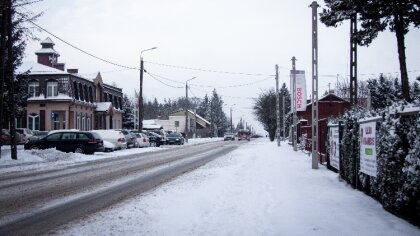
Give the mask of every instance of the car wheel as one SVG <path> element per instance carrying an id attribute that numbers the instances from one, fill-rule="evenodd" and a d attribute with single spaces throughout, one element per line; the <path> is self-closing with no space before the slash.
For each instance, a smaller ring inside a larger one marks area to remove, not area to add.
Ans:
<path id="1" fill-rule="evenodd" d="M 156 142 L 150 142 L 150 146 L 152 147 L 156 147 Z"/>
<path id="2" fill-rule="evenodd" d="M 78 146 L 74 149 L 74 153 L 81 153 L 81 154 L 85 153 L 84 148 L 82 146 Z"/>

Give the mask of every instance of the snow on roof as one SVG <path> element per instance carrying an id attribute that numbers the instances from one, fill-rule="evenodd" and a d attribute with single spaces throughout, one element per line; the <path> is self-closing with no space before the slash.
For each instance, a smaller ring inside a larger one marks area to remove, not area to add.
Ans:
<path id="1" fill-rule="evenodd" d="M 379 121 L 383 119 L 382 118 L 381 116 L 375 116 L 373 117 L 369 117 L 363 118 L 358 120 L 358 123 L 363 123 L 375 121 Z"/>
<path id="2" fill-rule="evenodd" d="M 59 93 L 58 96 L 45 97 L 44 94 L 41 93 L 39 96 L 36 96 L 28 98 L 28 101 L 32 101 L 47 100 L 73 100 L 71 99 L 73 98 L 66 94 Z"/>
<path id="3" fill-rule="evenodd" d="M 99 102 L 97 103 L 96 104 L 96 111 L 101 112 L 107 112 L 109 108 L 110 108 L 112 103 L 110 102 Z"/>
<path id="4" fill-rule="evenodd" d="M 64 74 L 68 75 L 69 73 L 47 66 L 34 62 L 23 62 L 19 68 L 18 66 L 16 73 L 19 74 L 23 74 L 29 71 L 29 75 L 36 75 L 55 74 Z"/>
<path id="5" fill-rule="evenodd" d="M 332 93 L 328 93 L 330 94 L 325 95 L 318 99 L 318 103 L 319 102 L 323 99 L 324 99 L 329 96 L 333 96 L 341 100 L 342 101 L 327 101 L 330 102 L 350 102 Z M 311 102 L 307 104 L 307 107 L 311 105 L 313 103 Z"/>
<path id="6" fill-rule="evenodd" d="M 37 54 L 56 54 L 57 56 L 61 56 L 60 55 L 57 51 L 52 48 L 42 48 L 38 50 L 34 53 Z"/>
<path id="7" fill-rule="evenodd" d="M 147 125 L 145 124 L 150 125 L 156 125 L 156 124 L 155 120 L 143 120 L 143 125 Z"/>
<path id="8" fill-rule="evenodd" d="M 41 44 L 50 44 L 55 45 L 55 43 L 48 37 L 42 41 L 41 40 Z"/>
<path id="9" fill-rule="evenodd" d="M 197 117 L 202 120 L 206 123 L 210 125 L 211 123 L 199 115 L 190 110 L 188 110 L 189 112 L 193 114 Z"/>
<path id="10" fill-rule="evenodd" d="M 161 129 L 162 127 L 162 125 L 154 124 L 143 124 L 143 129 Z"/>

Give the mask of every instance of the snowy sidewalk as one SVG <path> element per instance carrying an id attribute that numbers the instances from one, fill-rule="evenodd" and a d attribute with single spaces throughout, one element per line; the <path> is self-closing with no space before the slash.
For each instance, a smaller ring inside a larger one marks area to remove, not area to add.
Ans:
<path id="1" fill-rule="evenodd" d="M 321 166 L 319 170 L 312 170 L 310 157 L 300 152 L 293 152 L 292 148 L 284 143 L 279 149 L 274 142 L 270 142 L 266 139 L 259 139 L 248 143 L 233 152 L 175 180 L 151 192 L 123 202 L 112 208 L 63 227 L 58 235 L 242 235 L 385 235 L 420 235 L 419 229 L 385 211 L 378 202 L 344 183 L 340 182 L 336 174 Z"/>

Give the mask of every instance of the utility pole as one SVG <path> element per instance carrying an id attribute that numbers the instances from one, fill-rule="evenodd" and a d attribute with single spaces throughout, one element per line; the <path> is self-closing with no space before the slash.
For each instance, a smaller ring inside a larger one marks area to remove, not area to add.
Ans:
<path id="1" fill-rule="evenodd" d="M 318 169 L 319 156 L 318 129 L 318 38 L 317 15 L 317 9 L 319 6 L 316 1 L 313 1 L 310 7 L 312 7 L 312 125 L 312 169 Z"/>
<path id="2" fill-rule="evenodd" d="M 139 116 L 139 120 L 138 131 L 141 132 L 142 132 L 143 128 L 144 108 L 143 103 L 143 77 L 144 67 L 144 63 L 142 55 L 143 52 L 152 50 L 157 49 L 157 47 L 153 47 L 148 49 L 140 51 L 140 81 L 139 100 L 139 110 L 138 108 Z"/>
<path id="3" fill-rule="evenodd" d="M 285 96 L 283 93 L 282 98 L 282 114 L 283 122 L 282 129 L 283 135 L 283 139 L 284 141 L 286 137 L 285 130 Z"/>
<path id="4" fill-rule="evenodd" d="M 357 32 L 357 13 L 355 13 L 351 16 L 350 21 L 350 100 L 351 106 L 356 106 L 357 104 L 357 43 L 355 39 L 354 38 Z"/>
<path id="5" fill-rule="evenodd" d="M 276 79 L 276 116 L 277 126 L 276 130 L 277 138 L 277 145 L 280 146 L 281 146 L 280 133 L 280 113 L 279 108 L 280 110 L 279 103 L 279 79 L 278 66 L 276 63 L 275 67 L 276 73 L 275 81 Z"/>
<path id="6" fill-rule="evenodd" d="M 140 56 L 140 86 L 139 95 L 139 99 L 138 104 L 139 102 L 138 111 L 138 120 L 139 124 L 138 125 L 138 129 L 139 133 L 142 132 L 143 128 L 144 109 L 143 104 L 143 78 L 144 64 L 142 56 Z"/>
<path id="7" fill-rule="evenodd" d="M 6 15 L 7 9 L 5 5 L 4 8 L 0 9 L 1 19 L 2 19 L 0 23 L 1 23 L 0 28 L 1 29 L 0 36 L 0 65 L 1 69 L 0 80 L 0 131 L 2 130 L 3 126 L 4 118 L 3 113 L 4 105 L 4 88 L 6 79 L 5 75 L 6 55 L 6 42 L 7 26 Z M 1 139 L 0 142 L 0 155 L 1 153 L 1 148 L 3 144 Z M 1 154 L 0 157 L 1 159 Z"/>
<path id="8" fill-rule="evenodd" d="M 230 107 L 230 123 L 231 131 L 230 129 L 231 133 L 233 133 L 233 129 L 232 114 L 232 107 Z"/>
<path id="9" fill-rule="evenodd" d="M 297 151 L 297 116 L 296 97 L 296 58 L 293 56 L 291 60 L 292 60 L 292 76 L 293 94 L 293 102 L 292 100 L 293 108 L 293 147 L 294 151 Z"/>
<path id="10" fill-rule="evenodd" d="M 186 103 L 185 110 L 185 142 L 189 143 L 188 142 L 188 112 L 189 103 L 188 98 L 188 81 L 195 79 L 197 77 L 194 77 L 186 81 L 186 101 L 185 105 Z"/>

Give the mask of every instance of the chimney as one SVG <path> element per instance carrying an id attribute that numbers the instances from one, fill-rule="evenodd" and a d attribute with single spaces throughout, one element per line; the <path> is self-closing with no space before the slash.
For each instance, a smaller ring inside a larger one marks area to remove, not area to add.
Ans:
<path id="1" fill-rule="evenodd" d="M 67 72 L 71 74 L 78 74 L 78 69 L 67 69 Z"/>

